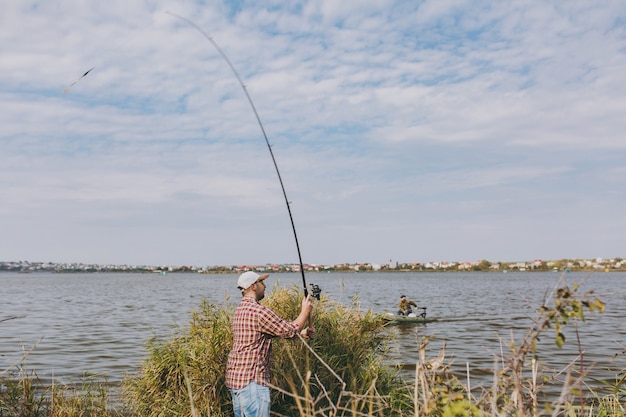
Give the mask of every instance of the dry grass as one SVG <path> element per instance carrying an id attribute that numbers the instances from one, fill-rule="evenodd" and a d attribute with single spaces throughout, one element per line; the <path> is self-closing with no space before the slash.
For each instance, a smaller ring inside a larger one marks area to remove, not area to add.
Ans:
<path id="1" fill-rule="evenodd" d="M 110 407 L 109 396 L 109 389 L 106 383 L 94 381 L 88 378 L 83 379 L 79 384 L 75 383 L 47 386 L 41 382 L 35 373 L 24 368 L 22 363 L 12 372 L 7 372 L 0 376 L 0 417 L 118 417 L 124 414 Z"/>

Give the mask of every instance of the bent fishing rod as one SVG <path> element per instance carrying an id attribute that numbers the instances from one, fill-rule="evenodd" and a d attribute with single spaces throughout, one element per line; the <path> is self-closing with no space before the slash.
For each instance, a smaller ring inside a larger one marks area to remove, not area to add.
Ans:
<path id="1" fill-rule="evenodd" d="M 214 39 L 205 32 L 197 25 L 192 21 L 186 18 L 171 12 L 167 11 L 165 13 L 171 16 L 179 19 L 186 23 L 203 35 L 213 46 L 228 65 L 244 92 L 248 102 L 250 105 L 257 121 L 272 159 L 275 170 L 278 177 L 289 216 L 292 228 L 296 246 L 303 286 L 304 296 L 308 296 L 308 292 L 303 263 L 295 225 L 290 205 L 279 169 L 271 146 L 268 137 L 256 108 L 246 87 L 237 71 L 232 63 L 223 51 L 214 40 Z M 321 291 L 319 285 L 311 284 L 312 289 L 311 292 L 313 297 L 319 300 Z"/>

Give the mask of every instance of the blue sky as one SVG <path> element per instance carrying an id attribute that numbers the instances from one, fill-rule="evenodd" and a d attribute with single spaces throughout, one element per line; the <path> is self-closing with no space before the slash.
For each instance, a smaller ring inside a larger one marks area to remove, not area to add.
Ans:
<path id="1" fill-rule="evenodd" d="M 289 197 L 304 263 L 520 260 L 626 256 L 626 3 L 622 1 L 351 1 L 267 2 L 141 1 L 7 0 L 0 4 L 0 145 L 3 153 L 0 168 L 0 260 L 138 264 L 210 265 L 221 264 L 296 263 L 298 259 L 288 213 L 267 146 L 242 89 L 221 56 L 199 32 L 167 11 L 188 18 L 213 38 L 234 64 L 255 104 L 270 141 Z M 63 90 L 93 66 L 93 70 L 64 94 Z"/>

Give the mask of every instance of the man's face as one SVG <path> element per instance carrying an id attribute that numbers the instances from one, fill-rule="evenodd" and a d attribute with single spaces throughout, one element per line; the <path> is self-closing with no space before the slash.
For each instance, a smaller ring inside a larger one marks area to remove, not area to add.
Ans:
<path id="1" fill-rule="evenodd" d="M 255 295 L 256 299 L 259 301 L 263 299 L 265 294 L 266 285 L 264 281 L 265 280 L 261 280 L 259 281 L 258 281 L 253 284 L 254 288 L 253 288 Z"/>

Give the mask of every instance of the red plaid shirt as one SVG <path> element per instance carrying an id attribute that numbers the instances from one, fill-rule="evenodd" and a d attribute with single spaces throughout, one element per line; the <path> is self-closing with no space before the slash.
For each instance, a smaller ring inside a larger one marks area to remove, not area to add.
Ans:
<path id="1" fill-rule="evenodd" d="M 271 341 L 272 337 L 292 338 L 296 336 L 299 330 L 298 326 L 281 318 L 271 309 L 258 303 L 256 299 L 249 297 L 244 297 L 236 309 L 233 321 L 234 340 L 232 349 L 228 356 L 225 382 L 227 387 L 234 389 L 240 389 L 245 387 L 253 381 L 260 385 L 266 386 L 270 385 L 270 365 Z"/>

